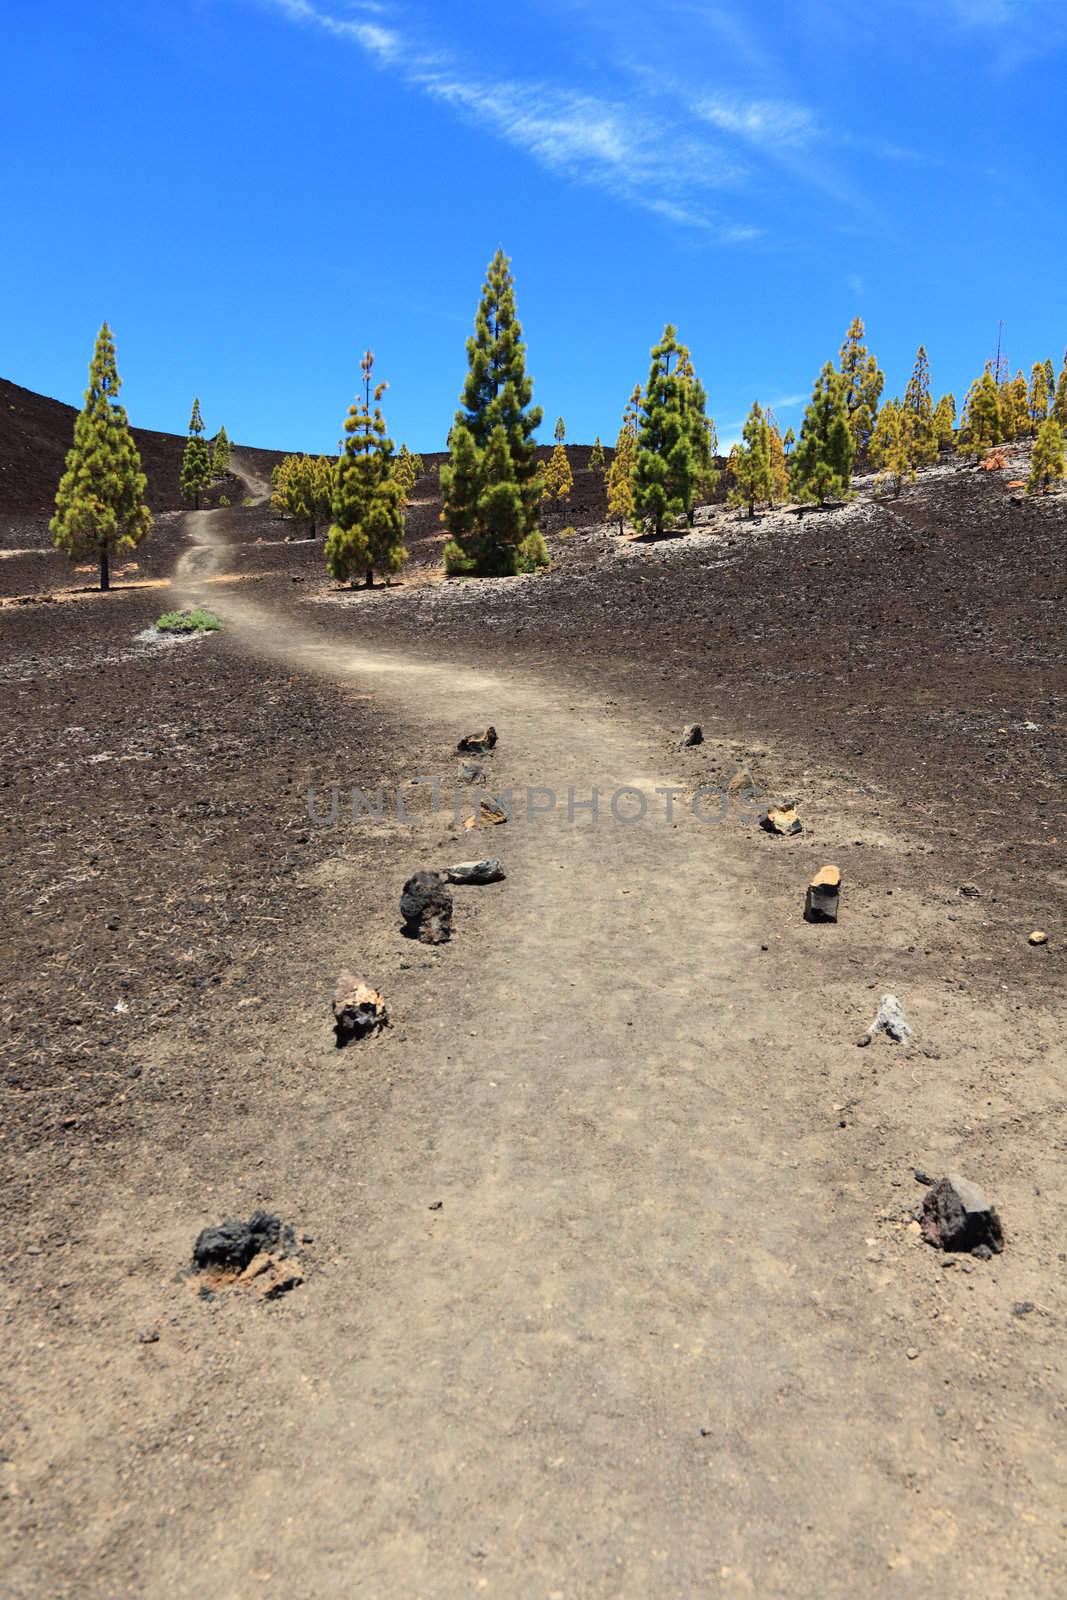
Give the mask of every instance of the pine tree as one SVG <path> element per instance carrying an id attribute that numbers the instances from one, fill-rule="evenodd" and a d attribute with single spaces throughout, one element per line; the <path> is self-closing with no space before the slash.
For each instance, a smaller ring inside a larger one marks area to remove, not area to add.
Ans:
<path id="1" fill-rule="evenodd" d="M 76 561 L 94 553 L 98 557 L 101 591 L 110 589 L 109 554 L 134 549 L 146 538 L 153 521 L 145 501 L 146 481 L 128 424 L 126 411 L 117 399 L 122 384 L 116 368 L 115 343 L 106 321 L 96 340 L 83 407 L 75 422 L 73 441 L 56 494 L 55 513 L 50 524 L 54 545 Z"/>
<path id="2" fill-rule="evenodd" d="M 884 385 L 884 375 L 864 344 L 865 330 L 863 320 L 857 317 L 850 325 L 840 351 L 840 371 L 845 383 L 845 400 L 855 456 L 861 460 L 865 458 L 876 426 L 879 402 Z"/>
<path id="3" fill-rule="evenodd" d="M 291 455 L 284 457 L 282 461 L 273 467 L 271 475 L 272 490 L 270 503 L 273 509 L 281 515 L 286 515 L 288 506 L 286 487 L 288 476 L 294 465 L 300 458 Z"/>
<path id="4" fill-rule="evenodd" d="M 630 396 L 618 435 L 608 478 L 607 512 L 608 520 L 618 522 L 620 535 L 624 530 L 625 522 L 634 518 L 633 473 L 636 450 L 637 427 L 642 390 L 638 384 Z"/>
<path id="5" fill-rule="evenodd" d="M 557 420 L 554 431 L 554 439 L 556 444 L 561 445 L 565 441 L 566 435 L 566 430 L 564 420 L 561 415 Z"/>
<path id="6" fill-rule="evenodd" d="M 816 383 L 812 399 L 807 408 L 799 440 L 791 460 L 791 474 L 794 491 L 798 499 L 825 504 L 831 497 L 844 497 L 849 493 L 854 445 L 849 427 L 843 377 L 827 362 Z"/>
<path id="7" fill-rule="evenodd" d="M 1026 435 L 1030 431 L 1029 389 L 1021 368 L 1014 378 L 1005 381 L 1000 387 L 1000 410 L 1002 434 L 1005 439 L 1015 440 Z"/>
<path id="8" fill-rule="evenodd" d="M 467 342 L 469 370 L 449 441 L 450 463 L 440 471 L 444 519 L 452 538 L 445 551 L 446 569 L 486 576 L 510 575 L 539 553 L 535 540 L 523 551 L 524 542 L 537 532 L 541 486 L 533 436 L 542 419 L 541 409 L 532 405 L 533 385 L 525 370 L 525 350 L 516 313 L 514 283 L 507 257 L 499 250 L 489 267 L 473 335 Z"/>
<path id="9" fill-rule="evenodd" d="M 542 478 L 542 494 L 544 499 L 553 503 L 568 498 L 574 487 L 573 475 L 564 446 L 561 442 L 556 444 L 549 462 Z"/>
<path id="10" fill-rule="evenodd" d="M 396 572 L 409 556 L 404 544 L 404 514 L 401 490 L 394 473 L 393 448 L 379 404 L 387 384 L 380 384 L 372 391 L 373 352 L 367 351 L 361 361 L 364 390 L 362 400 L 353 403 L 345 422 L 345 445 L 334 475 L 333 522 L 325 544 L 327 570 L 336 580 L 353 582 L 356 576 L 363 573 L 367 588 L 373 585 L 374 569 Z"/>
<path id="11" fill-rule="evenodd" d="M 1043 364 L 1046 382 L 1046 391 L 1050 407 L 1056 388 L 1056 378 L 1054 366 L 1051 358 L 1046 358 Z"/>
<path id="12" fill-rule="evenodd" d="M 789 493 L 789 474 L 784 444 L 778 423 L 773 413 L 769 410 L 765 413 L 769 431 L 768 437 L 771 479 L 771 489 L 770 496 L 771 504 L 775 505 L 785 500 Z"/>
<path id="13" fill-rule="evenodd" d="M 199 509 L 200 494 L 208 485 L 211 475 L 211 457 L 208 445 L 204 437 L 204 426 L 198 397 L 193 404 L 181 470 L 180 487 L 183 498 L 194 500 L 194 508 Z"/>
<path id="14" fill-rule="evenodd" d="M 1067 476 L 1067 458 L 1065 454 L 1064 436 L 1059 424 L 1054 417 L 1049 417 L 1041 424 L 1033 450 L 1030 476 L 1027 486 L 1028 494 L 1047 493 L 1053 483 Z"/>
<path id="15" fill-rule="evenodd" d="M 603 476 L 606 471 L 606 460 L 600 436 L 596 435 L 590 455 L 588 465 L 589 470 L 596 472 Z"/>
<path id="16" fill-rule="evenodd" d="M 963 453 L 975 456 L 982 455 L 1005 436 L 1001 413 L 1001 392 L 988 363 L 982 375 L 972 386 L 965 400 L 963 420 L 957 436 L 957 447 Z"/>
<path id="17" fill-rule="evenodd" d="M 939 399 L 934 411 L 934 430 L 939 451 L 948 451 L 953 448 L 955 440 L 956 404 L 952 393 L 947 393 Z"/>
<path id="18" fill-rule="evenodd" d="M 231 444 L 224 426 L 220 426 L 214 442 L 212 461 L 212 476 L 217 478 L 225 475 L 229 469 L 231 458 Z"/>
<path id="19" fill-rule="evenodd" d="M 707 396 L 703 385 L 697 377 L 687 347 L 681 346 L 675 374 L 681 381 L 694 464 L 693 487 L 686 519 L 691 527 L 694 523 L 696 504 L 707 504 L 715 494 L 719 479 L 716 463 L 718 443 L 714 421 L 707 414 Z"/>
<path id="20" fill-rule="evenodd" d="M 1067 353 L 1065 353 L 1064 364 L 1056 384 L 1051 409 L 1051 413 L 1060 424 L 1061 428 L 1067 428 Z"/>
<path id="21" fill-rule="evenodd" d="M 750 518 L 755 516 L 756 504 L 772 499 L 773 485 L 771 458 L 770 428 L 763 410 L 757 402 L 753 406 L 743 427 L 742 444 L 733 458 L 733 486 L 730 498 L 733 504 L 747 504 Z"/>
<path id="22" fill-rule="evenodd" d="M 407 445 L 403 443 L 394 463 L 394 475 L 399 486 L 404 506 L 408 504 L 420 471 L 421 464 L 416 456 L 409 452 Z"/>
<path id="23" fill-rule="evenodd" d="M 783 438 L 783 449 L 787 459 L 795 448 L 796 440 L 793 428 L 789 426 Z"/>
<path id="24" fill-rule="evenodd" d="M 1050 395 L 1046 368 L 1043 362 L 1033 364 L 1028 392 L 1028 410 L 1030 422 L 1030 431 L 1035 434 L 1048 415 Z"/>
<path id="25" fill-rule="evenodd" d="M 876 435 L 879 470 L 876 479 L 876 486 L 891 484 L 895 494 L 899 495 L 904 483 L 914 481 L 916 474 L 913 442 L 910 435 L 912 425 L 911 414 L 895 400 L 882 407 Z"/>
<path id="26" fill-rule="evenodd" d="M 668 323 L 660 341 L 652 348 L 650 376 L 643 395 L 633 474 L 635 519 L 659 535 L 667 524 L 682 516 L 692 518 L 696 480 L 701 467 L 697 447 L 697 406 L 704 393 L 700 385 L 696 396 L 693 391 L 696 380 L 686 376 L 685 365 L 689 352 L 677 341 L 676 328 Z"/>
<path id="27" fill-rule="evenodd" d="M 937 460 L 938 448 L 930 386 L 929 364 L 925 347 L 919 346 L 913 372 L 906 389 L 902 406 L 901 425 L 902 435 L 907 441 L 910 460 L 914 466 L 928 465 Z"/>

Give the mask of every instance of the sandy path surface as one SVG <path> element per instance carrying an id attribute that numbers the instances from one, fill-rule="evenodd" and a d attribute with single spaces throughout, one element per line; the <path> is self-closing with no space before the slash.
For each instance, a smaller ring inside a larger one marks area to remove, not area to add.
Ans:
<path id="1" fill-rule="evenodd" d="M 1005 1399 L 1013 1331 L 990 1269 L 948 1274 L 899 1219 L 918 1187 L 886 1192 L 830 1103 L 851 1043 L 833 1020 L 843 930 L 792 926 L 790 936 L 809 975 L 806 993 L 779 982 L 768 931 L 777 915 L 730 826 L 702 826 L 682 803 L 669 824 L 656 789 L 686 781 L 651 733 L 573 697 L 566 685 L 366 648 L 339 631 L 285 626 L 237 586 L 197 584 L 227 569 L 211 513 L 190 514 L 176 588 L 211 605 L 247 652 L 372 693 L 389 719 L 453 747 L 457 735 L 492 721 L 500 731 L 492 788 L 550 787 L 561 800 L 554 816 L 451 838 L 451 858 L 500 855 L 506 883 L 457 893 L 457 935 L 440 953 L 411 946 L 430 1003 L 328 1078 L 308 1050 L 305 1018 L 273 1030 L 245 1071 L 260 1088 L 245 1107 L 276 1192 L 291 1197 L 294 1219 L 313 1236 L 306 1283 L 278 1306 L 187 1307 L 184 1324 L 203 1321 L 191 1355 L 131 1377 L 131 1395 L 179 1451 L 145 1463 L 120 1426 L 78 1435 L 94 1453 L 103 1497 L 85 1537 L 99 1546 L 99 1587 L 83 1568 L 81 1593 L 166 1597 L 442 1600 L 470 1594 L 541 1600 L 722 1596 L 1007 1595 L 1057 1592 L 1064 1465 L 1049 1364 L 1038 1351 Z M 185 1219 L 168 1216 L 150 1154 L 129 1197 L 148 1231 L 188 1249 Z M 395 889 L 415 866 L 440 864 L 443 819 L 422 817 L 397 844 Z M 357 943 L 365 906 L 340 862 L 320 879 Z M 633 827 L 613 820 L 607 799 L 623 785 L 648 798 L 649 821 Z M 566 817 L 566 791 L 585 801 L 596 786 L 606 815 Z M 901 1092 L 922 1100 L 920 1061 L 901 1068 Z M 892 1209 L 901 1267 L 875 1238 Z M 971 1328 L 981 1311 L 999 1319 L 992 1335 Z M 1006 1023 L 991 1016 L 990 1050 L 1006 1038 Z M 127 1515 L 119 1537 L 109 1493 Z"/>

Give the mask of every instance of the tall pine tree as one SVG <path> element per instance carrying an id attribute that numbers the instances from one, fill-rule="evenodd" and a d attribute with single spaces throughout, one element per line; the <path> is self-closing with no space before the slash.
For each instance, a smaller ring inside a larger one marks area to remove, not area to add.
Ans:
<path id="1" fill-rule="evenodd" d="M 730 498 L 735 504 L 747 504 L 750 517 L 754 517 L 757 503 L 771 501 L 773 490 L 770 426 L 758 401 L 753 406 L 743 427 L 742 444 L 733 457 L 733 487 Z"/>
<path id="2" fill-rule="evenodd" d="M 902 432 L 906 440 L 909 459 L 916 467 L 933 463 L 937 458 L 938 448 L 930 386 L 929 362 L 924 346 L 920 346 L 917 353 L 914 368 L 906 389 L 902 407 L 901 422 Z"/>
<path id="3" fill-rule="evenodd" d="M 949 392 L 939 399 L 934 411 L 934 430 L 939 451 L 948 451 L 953 448 L 955 441 L 956 405 L 954 396 Z"/>
<path id="4" fill-rule="evenodd" d="M 387 385 L 380 384 L 372 390 L 373 353 L 368 350 L 361 361 L 364 390 L 362 400 L 352 404 L 345 422 L 345 446 L 334 473 L 333 520 L 325 545 L 326 567 L 335 580 L 353 582 L 362 573 L 367 587 L 373 586 L 374 570 L 383 570 L 387 576 L 401 568 L 409 555 L 404 545 L 404 513 L 402 491 L 394 473 L 393 442 L 389 437 L 379 403 Z"/>
<path id="5" fill-rule="evenodd" d="M 199 509 L 200 495 L 210 482 L 211 474 L 211 454 L 204 436 L 204 426 L 198 397 L 193 404 L 181 470 L 180 487 L 183 498 L 193 500 L 195 508 Z"/>
<path id="6" fill-rule="evenodd" d="M 1030 430 L 1034 435 L 1048 416 L 1050 394 L 1046 366 L 1042 361 L 1033 364 L 1028 392 L 1028 409 L 1030 421 Z"/>
<path id="7" fill-rule="evenodd" d="M 957 436 L 957 447 L 962 453 L 974 456 L 982 455 L 1004 437 L 1001 410 L 1001 397 L 1000 388 L 993 374 L 991 367 L 988 363 L 982 376 L 972 385 L 965 400 L 962 423 Z"/>
<path id="8" fill-rule="evenodd" d="M 449 440 L 450 462 L 441 471 L 443 518 L 452 537 L 444 552 L 447 571 L 485 576 L 511 575 L 539 557 L 544 543 L 537 538 L 541 485 L 533 436 L 542 419 L 541 409 L 532 405 L 533 385 L 525 370 L 525 349 L 516 312 L 514 283 L 508 259 L 499 249 L 489 267 L 475 323 L 475 334 L 466 342 L 469 370 Z"/>
<path id="9" fill-rule="evenodd" d="M 650 375 L 643 395 L 633 474 L 634 507 L 636 520 L 658 535 L 679 517 L 692 518 L 696 483 L 701 464 L 697 441 L 697 408 L 702 406 L 704 391 L 696 379 L 687 375 L 688 351 L 678 341 L 675 326 L 667 324 L 661 339 L 652 349 Z M 706 439 L 706 421 L 702 426 Z"/>
<path id="10" fill-rule="evenodd" d="M 843 497 L 849 493 L 854 446 L 849 426 L 845 392 L 845 379 L 827 362 L 816 382 L 812 399 L 806 410 L 799 440 L 791 457 L 791 473 L 793 488 L 798 499 L 825 504 L 829 499 Z"/>
<path id="11" fill-rule="evenodd" d="M 117 371 L 113 337 L 106 321 L 97 336 L 83 407 L 75 422 L 73 442 L 58 489 L 50 528 L 55 546 L 77 561 L 93 554 L 98 558 L 101 590 L 109 590 L 109 555 L 137 547 L 148 534 L 152 519 L 145 501 L 146 480 L 128 424 L 126 411 L 117 399 L 122 383 Z"/>
<path id="12" fill-rule="evenodd" d="M 884 375 L 864 343 L 865 329 L 862 319 L 857 317 L 850 325 L 840 351 L 840 371 L 845 383 L 845 401 L 855 454 L 858 459 L 865 460 L 877 421 L 879 403 L 884 384 Z"/>

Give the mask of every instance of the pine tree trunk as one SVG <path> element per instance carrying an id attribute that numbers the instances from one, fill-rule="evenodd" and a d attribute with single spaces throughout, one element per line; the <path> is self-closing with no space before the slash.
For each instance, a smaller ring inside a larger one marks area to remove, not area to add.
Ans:
<path id="1" fill-rule="evenodd" d="M 109 555 L 107 543 L 102 543 L 99 548 L 100 566 L 100 591 L 108 591 L 110 587 L 109 576 Z"/>
<path id="2" fill-rule="evenodd" d="M 365 585 L 368 589 L 373 587 L 373 568 L 368 568 L 366 574 Z"/>

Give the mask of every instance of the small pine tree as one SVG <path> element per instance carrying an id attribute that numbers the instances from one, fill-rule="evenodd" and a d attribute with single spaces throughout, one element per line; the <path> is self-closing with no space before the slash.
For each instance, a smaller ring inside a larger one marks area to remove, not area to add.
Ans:
<path id="1" fill-rule="evenodd" d="M 1055 417 L 1049 417 L 1041 424 L 1033 450 L 1030 476 L 1027 486 L 1028 494 L 1046 494 L 1054 483 L 1067 476 L 1067 457 L 1065 453 L 1064 435 Z"/>
<path id="2" fill-rule="evenodd" d="M 916 473 L 913 441 L 910 436 L 912 424 L 911 414 L 897 401 L 891 401 L 884 406 L 880 415 L 876 437 L 879 470 L 875 481 L 877 487 L 892 485 L 894 494 L 899 495 L 905 482 L 915 481 Z"/>
<path id="3" fill-rule="evenodd" d="M 1051 358 L 1046 358 L 1043 364 L 1046 382 L 1046 390 L 1050 406 L 1056 388 L 1056 378 L 1054 366 Z"/>
<path id="4" fill-rule="evenodd" d="M 871 442 L 869 453 L 871 463 L 877 471 L 883 469 L 900 437 L 900 413 L 901 407 L 899 398 L 892 398 L 884 403 L 880 410 L 877 424 Z"/>
<path id="5" fill-rule="evenodd" d="M 401 490 L 394 473 L 393 449 L 379 403 L 387 385 L 380 384 L 372 391 L 373 352 L 367 351 L 361 361 L 364 390 L 362 401 L 352 404 L 345 422 L 345 446 L 334 475 L 333 521 L 325 545 L 327 569 L 335 579 L 352 583 L 362 573 L 367 587 L 373 586 L 374 569 L 396 572 L 409 556 L 404 544 L 404 514 Z"/>
<path id="6" fill-rule="evenodd" d="M 930 464 L 937 459 L 938 448 L 930 386 L 929 363 L 925 347 L 919 346 L 912 375 L 906 389 L 902 406 L 901 425 L 902 436 L 907 442 L 912 464 L 918 466 Z"/>
<path id="7" fill-rule="evenodd" d="M 600 436 L 596 435 L 591 451 L 588 464 L 589 470 L 596 472 L 604 477 L 606 470 L 606 460 Z"/>
<path id="8" fill-rule="evenodd" d="M 1005 436 L 1001 413 L 1001 387 L 997 383 L 988 363 L 982 376 L 972 385 L 965 400 L 963 419 L 957 438 L 957 447 L 963 453 L 976 457 L 982 455 Z"/>
<path id="9" fill-rule="evenodd" d="M 402 500 L 406 508 L 419 475 L 419 468 L 416 457 L 408 451 L 407 443 L 402 443 L 401 448 L 395 459 L 393 472 L 401 491 Z"/>
<path id="10" fill-rule="evenodd" d="M 692 515 L 696 480 L 701 466 L 696 445 L 696 402 L 692 391 L 696 380 L 686 375 L 687 350 L 678 342 L 675 326 L 667 324 L 661 340 L 652 348 L 650 376 L 643 395 L 633 474 L 634 507 L 636 519 L 658 535 L 667 523 Z"/>
<path id="11" fill-rule="evenodd" d="M 787 459 L 795 449 L 796 439 L 793 428 L 789 426 L 783 438 L 783 449 Z"/>
<path id="12" fill-rule="evenodd" d="M 229 469 L 231 458 L 231 444 L 224 426 L 220 426 L 214 442 L 212 458 L 212 476 L 217 478 L 225 475 Z"/>
<path id="13" fill-rule="evenodd" d="M 691 500 L 686 516 L 690 526 L 694 525 L 696 504 L 707 504 L 714 496 L 720 477 L 716 466 L 718 445 L 715 423 L 707 414 L 707 396 L 703 385 L 697 377 L 688 350 L 682 346 L 676 372 L 683 385 L 683 393 L 694 464 L 694 474 Z"/>
<path id="14" fill-rule="evenodd" d="M 772 411 L 765 412 L 769 431 L 768 435 L 771 481 L 770 501 L 773 506 L 786 499 L 789 492 L 789 473 L 784 444 L 778 423 Z"/>
<path id="15" fill-rule="evenodd" d="M 1015 440 L 1023 437 L 1030 431 L 1029 390 L 1025 377 L 1020 368 L 1014 379 L 1005 381 L 1001 386 L 1001 423 L 1004 439 Z"/>
<path id="16" fill-rule="evenodd" d="M 632 482 L 637 432 L 637 422 L 641 400 L 641 390 L 639 385 L 634 389 L 624 413 L 608 475 L 607 513 L 609 521 L 618 521 L 620 535 L 624 530 L 626 521 L 632 520 L 634 513 L 633 486 Z"/>
<path id="17" fill-rule="evenodd" d="M 204 426 L 198 397 L 193 404 L 181 470 L 180 487 L 183 498 L 193 500 L 195 509 L 199 509 L 200 495 L 209 483 L 211 475 L 211 456 L 208 445 L 204 437 Z"/>
<path id="18" fill-rule="evenodd" d="M 1048 416 L 1050 394 L 1045 363 L 1038 362 L 1033 365 L 1028 392 L 1028 410 L 1030 422 L 1030 431 L 1035 434 Z"/>
<path id="19" fill-rule="evenodd" d="M 561 415 L 557 420 L 554 431 L 554 439 L 556 444 L 560 445 L 564 443 L 566 436 L 566 429 L 564 421 Z"/>
<path id="20" fill-rule="evenodd" d="M 812 400 L 807 408 L 799 440 L 791 460 L 792 487 L 798 499 L 824 504 L 831 498 L 846 496 L 849 492 L 854 449 L 845 400 L 844 380 L 828 362 L 824 367 L 814 388 Z"/>
<path id="21" fill-rule="evenodd" d="M 56 494 L 55 511 L 50 524 L 54 545 L 76 561 L 95 553 L 98 559 L 101 591 L 110 589 L 109 554 L 136 548 L 148 535 L 152 519 L 145 501 L 146 479 L 128 424 L 126 411 L 117 399 L 122 383 L 117 371 L 114 339 L 105 321 L 97 337 L 82 409 L 76 418 L 72 444 Z"/>
<path id="22" fill-rule="evenodd" d="M 271 479 L 271 507 L 280 515 L 286 515 L 288 510 L 287 491 L 286 487 L 289 473 L 299 458 L 295 456 L 287 456 L 272 468 Z"/>
<path id="23" fill-rule="evenodd" d="M 884 375 L 878 367 L 876 359 L 868 351 L 864 342 L 865 330 L 863 320 L 857 317 L 850 325 L 840 351 L 840 371 L 845 383 L 845 403 L 856 457 L 861 460 L 866 458 L 877 420 L 879 402 L 884 385 Z"/>
<path id="24" fill-rule="evenodd" d="M 750 518 L 754 517 L 757 503 L 771 500 L 773 492 L 770 428 L 763 410 L 757 402 L 753 406 L 743 427 L 742 444 L 732 456 L 732 473 L 733 485 L 730 496 L 731 504 L 747 504 Z"/>
<path id="25" fill-rule="evenodd" d="M 573 475 L 564 446 L 561 442 L 556 444 L 549 462 L 542 478 L 542 494 L 544 499 L 553 503 L 567 499 L 573 490 L 574 486 Z"/>
<path id="26" fill-rule="evenodd" d="M 939 399 L 934 411 L 934 429 L 939 452 L 949 451 L 954 447 L 955 437 L 956 405 L 954 397 L 951 393 L 947 393 Z"/>
<path id="27" fill-rule="evenodd" d="M 525 350 L 516 313 L 514 282 L 507 257 L 499 250 L 490 265 L 472 336 L 467 342 L 469 370 L 449 440 L 450 462 L 440 473 L 444 520 L 452 537 L 444 552 L 447 571 L 490 576 L 513 574 L 517 569 L 519 547 L 537 530 L 542 487 L 533 436 L 542 419 L 541 409 L 532 405 L 533 385 L 525 370 Z"/>
<path id="28" fill-rule="evenodd" d="M 1065 353 L 1064 364 L 1055 386 L 1054 397 L 1052 402 L 1051 413 L 1059 423 L 1062 428 L 1067 428 L 1067 353 Z"/>

